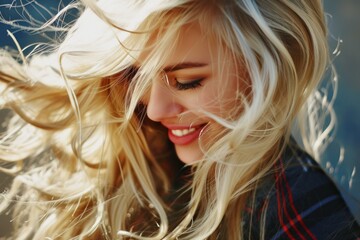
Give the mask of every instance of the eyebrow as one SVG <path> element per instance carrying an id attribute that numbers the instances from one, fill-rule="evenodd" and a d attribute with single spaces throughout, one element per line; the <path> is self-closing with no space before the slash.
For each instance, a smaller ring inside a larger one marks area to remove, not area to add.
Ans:
<path id="1" fill-rule="evenodd" d="M 166 72 L 173 72 L 179 70 L 185 69 L 188 68 L 192 68 L 203 67 L 208 65 L 207 63 L 189 62 L 183 62 L 178 64 L 166 66 L 163 70 Z"/>

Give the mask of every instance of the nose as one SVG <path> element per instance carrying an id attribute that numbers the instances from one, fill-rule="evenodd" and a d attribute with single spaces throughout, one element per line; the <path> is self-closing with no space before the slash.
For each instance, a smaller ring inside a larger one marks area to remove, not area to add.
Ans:
<path id="1" fill-rule="evenodd" d="M 173 118 L 180 114 L 184 110 L 180 103 L 176 99 L 176 97 L 172 91 L 165 85 L 160 81 L 153 81 L 148 97 L 147 106 L 147 116 L 153 121 L 159 122 L 165 119 Z"/>

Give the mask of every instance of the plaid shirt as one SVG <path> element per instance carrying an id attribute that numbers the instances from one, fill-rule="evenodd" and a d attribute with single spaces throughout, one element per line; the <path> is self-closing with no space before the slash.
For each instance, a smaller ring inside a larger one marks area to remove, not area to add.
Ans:
<path id="1" fill-rule="evenodd" d="M 296 146 L 291 146 L 286 150 L 281 159 L 275 164 L 273 173 L 264 180 L 260 188 L 256 192 L 254 206 L 248 210 L 253 214 L 246 214 L 246 216 L 252 216 L 244 225 L 245 235 L 245 239 L 259 239 L 260 235 L 260 225 L 262 213 L 266 210 L 265 227 L 265 240 L 269 239 L 273 240 L 278 239 L 317 239 L 321 240 L 336 239 L 346 240 L 355 239 L 360 240 L 360 228 L 354 219 L 341 195 L 333 182 L 313 159 L 307 154 Z"/>

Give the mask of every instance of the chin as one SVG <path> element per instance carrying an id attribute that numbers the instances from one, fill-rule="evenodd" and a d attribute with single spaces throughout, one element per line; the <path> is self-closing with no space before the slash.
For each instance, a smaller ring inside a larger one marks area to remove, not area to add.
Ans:
<path id="1" fill-rule="evenodd" d="M 202 159 L 203 158 L 203 154 L 199 147 L 197 145 L 196 147 L 192 146 L 175 146 L 176 153 L 178 157 L 183 163 L 187 164 L 191 164 L 196 162 Z"/>

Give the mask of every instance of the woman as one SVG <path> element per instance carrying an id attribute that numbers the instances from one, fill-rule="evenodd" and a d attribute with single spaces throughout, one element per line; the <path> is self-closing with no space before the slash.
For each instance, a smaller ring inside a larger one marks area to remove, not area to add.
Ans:
<path id="1" fill-rule="evenodd" d="M 320 116 L 318 84 L 330 62 L 326 42 L 326 29 L 321 1 L 190 1 L 138 1 L 102 0 L 95 2 L 84 0 L 85 8 L 77 21 L 69 30 L 65 39 L 54 52 L 33 56 L 19 64 L 4 51 L 1 57 L 2 106 L 12 110 L 13 114 L 1 141 L 1 158 L 6 164 L 2 171 L 18 173 L 9 191 L 4 194 L 1 206 L 4 211 L 13 203 L 14 239 L 53 239 L 328 239 L 332 238 L 355 239 L 359 234 L 359 229 L 335 186 L 312 158 L 319 159 L 328 138 Z M 299 125 L 306 153 L 291 139 L 291 130 L 295 122 Z"/>

